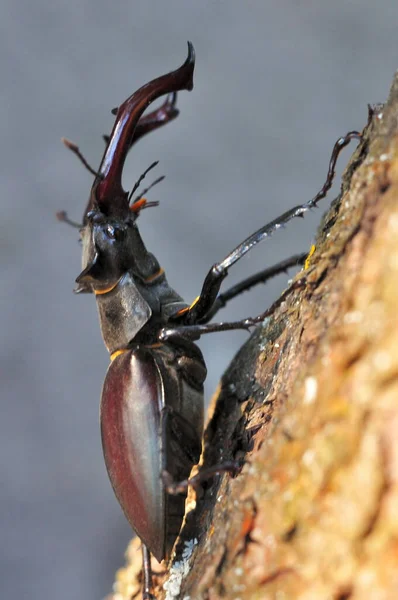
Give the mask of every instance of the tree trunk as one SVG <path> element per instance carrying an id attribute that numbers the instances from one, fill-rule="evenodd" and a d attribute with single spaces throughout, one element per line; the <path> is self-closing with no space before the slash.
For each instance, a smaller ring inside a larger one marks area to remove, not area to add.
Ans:
<path id="1" fill-rule="evenodd" d="M 294 290 L 270 321 L 257 329 L 238 353 L 222 379 L 205 434 L 204 467 L 230 459 L 243 458 L 245 463 L 238 476 L 223 475 L 208 482 L 194 509 L 187 516 L 172 565 L 165 578 L 167 591 L 158 588 L 157 598 L 198 600 L 345 599 L 385 600 L 398 598 L 398 315 L 397 304 L 398 276 L 398 82 L 395 78 L 387 104 L 375 107 L 361 142 L 344 174 L 341 193 L 322 222 L 314 250 L 298 277 L 306 279 L 306 287 Z M 119 572 L 115 598 L 130 598 L 137 589 L 136 574 L 141 566 L 136 542 L 130 549 L 132 563 Z"/>

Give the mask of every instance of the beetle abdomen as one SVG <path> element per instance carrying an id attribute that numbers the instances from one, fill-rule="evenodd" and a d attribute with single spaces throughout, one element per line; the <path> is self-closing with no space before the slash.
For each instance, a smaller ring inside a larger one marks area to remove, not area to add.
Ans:
<path id="1" fill-rule="evenodd" d="M 168 557 L 180 528 L 184 514 L 185 496 L 170 497 L 165 493 L 161 475 L 164 468 L 177 480 L 188 477 L 192 467 L 199 459 L 203 421 L 203 391 L 199 382 L 193 388 L 179 368 L 172 348 L 165 346 L 155 350 L 141 347 L 127 351 L 116 357 L 109 367 L 103 388 L 101 406 L 101 430 L 105 462 L 114 491 L 132 527 L 158 561 Z M 188 417 L 196 417 L 192 425 L 188 421 Z"/>

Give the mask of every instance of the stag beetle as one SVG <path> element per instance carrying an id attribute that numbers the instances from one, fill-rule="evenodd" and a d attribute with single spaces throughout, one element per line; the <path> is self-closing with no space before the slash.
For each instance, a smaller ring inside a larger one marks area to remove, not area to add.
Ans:
<path id="1" fill-rule="evenodd" d="M 111 360 L 102 390 L 101 409 L 101 434 L 106 467 L 116 496 L 131 526 L 142 541 L 144 572 L 144 598 L 151 598 L 150 552 L 160 561 L 169 558 L 182 523 L 186 494 L 170 495 L 160 474 L 166 470 L 174 481 L 185 480 L 200 457 L 203 426 L 203 383 L 206 377 L 206 366 L 201 352 L 194 342 L 204 333 L 252 327 L 271 315 L 293 289 L 306 283 L 302 278 L 290 286 L 272 306 L 259 316 L 231 323 L 209 323 L 219 309 L 238 294 L 303 261 L 306 254 L 294 256 L 269 269 L 262 271 L 220 294 L 220 287 L 230 268 L 253 247 L 289 221 L 316 206 L 332 186 L 338 154 L 352 139 L 361 137 L 357 131 L 350 132 L 335 142 L 325 183 L 313 199 L 286 212 L 251 235 L 208 272 L 198 297 L 190 306 L 169 286 L 164 272 L 155 257 L 147 251 L 137 227 L 137 220 L 143 209 L 151 205 L 143 196 L 146 190 L 133 199 L 133 195 L 149 168 L 140 178 L 130 194 L 122 188 L 122 172 L 128 151 L 139 138 L 177 117 L 176 92 L 193 89 L 194 48 L 188 41 L 188 57 L 181 67 L 144 85 L 113 111 L 116 117 L 111 136 L 105 136 L 106 148 L 98 171 L 93 170 L 73 143 L 65 142 L 78 156 L 95 177 L 80 229 L 82 244 L 82 271 L 76 280 L 78 293 L 95 293 L 102 335 Z M 153 101 L 167 94 L 165 103 L 145 117 L 141 115 Z M 65 213 L 58 213 L 61 219 L 69 221 Z"/>

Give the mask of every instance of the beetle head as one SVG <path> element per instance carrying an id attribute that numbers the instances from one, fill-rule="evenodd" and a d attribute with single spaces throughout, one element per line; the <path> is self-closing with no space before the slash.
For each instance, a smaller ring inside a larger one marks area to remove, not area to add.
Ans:
<path id="1" fill-rule="evenodd" d="M 133 267 L 134 255 L 134 231 L 136 227 L 134 223 L 134 218 L 124 220 L 120 218 L 108 217 L 98 209 L 94 209 L 86 215 L 86 224 L 81 231 L 81 237 L 83 249 L 82 256 L 82 271 L 75 281 L 79 284 L 75 292 L 88 292 L 94 290 L 99 291 L 112 288 L 129 268 Z"/>
<path id="2" fill-rule="evenodd" d="M 105 151 L 91 190 L 89 200 L 84 214 L 81 235 L 83 246 L 83 270 L 76 280 L 78 284 L 77 292 L 89 292 L 93 290 L 105 290 L 115 285 L 120 278 L 134 263 L 135 250 L 137 246 L 137 232 L 135 221 L 140 211 L 139 203 L 135 202 L 130 206 L 130 195 L 122 188 L 122 174 L 127 154 L 133 141 L 137 125 L 143 112 L 152 102 L 163 95 L 193 88 L 193 74 L 195 59 L 193 45 L 188 41 L 188 56 L 183 65 L 178 69 L 151 81 L 132 94 L 117 110 L 115 122 L 107 143 Z M 173 103 L 170 107 L 175 111 Z"/>

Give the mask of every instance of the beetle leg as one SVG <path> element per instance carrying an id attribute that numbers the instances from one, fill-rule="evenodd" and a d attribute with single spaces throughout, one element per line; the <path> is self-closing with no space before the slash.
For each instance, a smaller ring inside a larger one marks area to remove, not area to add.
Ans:
<path id="1" fill-rule="evenodd" d="M 353 139 L 361 140 L 361 134 L 356 131 L 352 131 L 337 140 L 333 148 L 328 168 L 326 180 L 319 192 L 310 200 L 287 211 L 252 234 L 241 243 L 220 262 L 213 265 L 206 277 L 200 294 L 190 307 L 176 316 L 178 320 L 187 325 L 193 325 L 205 320 L 216 301 L 222 282 L 228 274 L 228 269 L 239 260 L 258 243 L 269 237 L 277 230 L 281 228 L 294 218 L 303 217 L 306 212 L 313 208 L 317 207 L 319 201 L 325 197 L 332 185 L 335 174 L 336 162 L 341 151 Z"/>
<path id="2" fill-rule="evenodd" d="M 152 584 L 152 579 L 151 558 L 150 553 L 146 545 L 142 544 L 142 556 L 143 588 L 143 592 L 142 596 L 143 600 L 154 600 L 154 596 L 151 594 Z"/>
<path id="3" fill-rule="evenodd" d="M 178 413 L 170 407 L 166 405 L 162 410 L 162 428 L 164 439 L 169 439 L 173 445 L 172 452 L 174 464 L 178 466 L 179 461 L 184 465 L 188 461 L 193 465 L 197 464 L 200 457 L 201 449 L 201 444 L 199 444 L 194 426 Z"/>
<path id="4" fill-rule="evenodd" d="M 230 473 L 235 476 L 242 467 L 242 463 L 237 461 L 226 461 L 224 462 L 201 470 L 201 471 L 191 478 L 183 480 L 178 482 L 174 481 L 172 477 L 168 471 L 162 471 L 162 478 L 166 491 L 171 495 L 176 495 L 187 492 L 188 487 L 192 487 L 196 488 L 204 482 L 212 478 L 216 475 L 219 475 L 223 473 Z"/>
<path id="5" fill-rule="evenodd" d="M 308 252 L 290 257 L 279 263 L 261 271 L 247 278 L 218 295 L 211 309 L 207 314 L 205 318 L 201 320 L 201 323 L 206 323 L 210 321 L 220 309 L 224 308 L 228 302 L 244 292 L 261 283 L 265 284 L 269 279 L 282 273 L 286 273 L 288 269 L 299 265 L 303 265 L 308 256 Z"/>
<path id="6" fill-rule="evenodd" d="M 160 332 L 158 338 L 161 342 L 170 341 L 176 341 L 180 338 L 185 339 L 197 339 L 202 335 L 209 333 L 227 331 L 240 329 L 249 331 L 251 327 L 258 325 L 266 319 L 270 318 L 275 311 L 280 307 L 292 291 L 309 285 L 305 278 L 297 280 L 288 288 L 280 296 L 266 311 L 255 317 L 251 317 L 238 321 L 233 322 L 200 324 L 195 325 L 179 326 L 175 328 L 163 328 Z"/>

